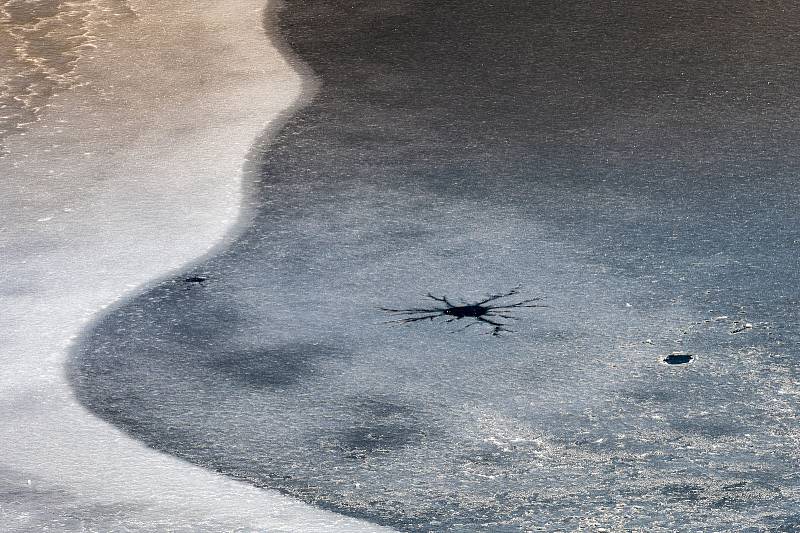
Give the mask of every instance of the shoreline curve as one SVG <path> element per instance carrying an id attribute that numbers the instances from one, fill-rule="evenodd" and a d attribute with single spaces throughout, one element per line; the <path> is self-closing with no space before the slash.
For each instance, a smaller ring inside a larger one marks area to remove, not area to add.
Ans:
<path id="1" fill-rule="evenodd" d="M 0 424 L 0 488 L 14 493 L 2 501 L 4 531 L 56 528 L 63 530 L 109 529 L 133 524 L 144 529 L 215 530 L 234 528 L 277 531 L 376 531 L 380 528 L 317 509 L 281 495 L 244 484 L 149 449 L 88 412 L 75 399 L 64 375 L 64 363 L 74 339 L 98 313 L 145 289 L 157 279 L 201 260 L 231 239 L 247 218 L 247 178 L 254 151 L 303 100 L 308 84 L 260 26 L 251 20 L 268 21 L 274 5 L 258 0 L 243 0 L 220 7 L 210 2 L 131 3 L 139 18 L 126 25 L 102 29 L 93 49 L 75 68 L 83 83 L 52 98 L 47 111 L 21 135 L 7 139 L 9 155 L 0 160 L 0 172 L 10 177 L 0 198 L 0 246 L 5 253 L 0 290 L 5 309 L 0 324 L 5 349 L 0 359 L 6 371 L 0 382 L 4 416 Z"/>

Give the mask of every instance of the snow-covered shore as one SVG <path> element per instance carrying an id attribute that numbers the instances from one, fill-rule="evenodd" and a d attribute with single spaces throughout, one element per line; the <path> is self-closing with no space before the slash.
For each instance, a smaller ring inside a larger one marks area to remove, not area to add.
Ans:
<path id="1" fill-rule="evenodd" d="M 27 133 L 7 138 L 8 155 L 0 159 L 0 302 L 0 366 L 0 450 L 0 528 L 4 530 L 161 530 L 378 531 L 376 527 L 313 508 L 277 494 L 233 481 L 149 449 L 89 414 L 74 398 L 62 372 L 72 341 L 98 312 L 155 279 L 204 256 L 234 233 L 241 208 L 243 167 L 254 140 L 300 100 L 304 81 L 263 34 L 263 0 L 238 0 L 222 3 L 181 0 L 166 2 L 134 1 L 130 6 L 135 15 L 119 25 L 103 27 L 75 71 L 79 86 L 54 97 L 39 123 L 29 125 Z"/>

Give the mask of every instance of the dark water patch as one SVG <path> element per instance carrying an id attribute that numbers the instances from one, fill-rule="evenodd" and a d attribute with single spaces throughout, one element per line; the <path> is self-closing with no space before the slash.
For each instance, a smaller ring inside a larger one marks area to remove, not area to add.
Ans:
<path id="1" fill-rule="evenodd" d="M 409 406 L 396 403 L 384 398 L 355 400 L 355 418 L 346 426 L 335 431 L 331 441 L 332 445 L 340 449 L 346 458 L 365 460 L 376 455 L 386 455 L 408 446 L 418 446 L 431 430 L 426 430 L 427 425 L 420 420 L 421 413 Z"/>
<path id="2" fill-rule="evenodd" d="M 183 312 L 166 323 L 159 323 L 156 327 L 163 330 L 167 341 L 177 349 L 197 348 L 203 349 L 209 346 L 222 346 L 241 333 L 241 329 L 248 326 L 242 310 L 236 308 L 234 303 L 206 297 L 198 297 L 197 293 L 187 294 L 179 299 L 157 300 L 147 307 L 157 312 L 163 310 L 168 303 L 176 302 Z"/>
<path id="3" fill-rule="evenodd" d="M 259 388 L 264 387 L 287 388 L 295 386 L 306 379 L 313 378 L 314 374 L 324 371 L 319 364 L 331 359 L 339 359 L 345 356 L 334 346 L 306 343 L 288 343 L 283 345 L 266 347 L 262 349 L 253 349 L 243 352 L 215 354 L 201 364 L 224 379 L 233 379 L 236 385 Z"/>
<path id="4" fill-rule="evenodd" d="M 664 358 L 663 362 L 670 365 L 681 365 L 690 363 L 694 360 L 694 356 L 690 354 L 678 353 L 673 353 Z"/>

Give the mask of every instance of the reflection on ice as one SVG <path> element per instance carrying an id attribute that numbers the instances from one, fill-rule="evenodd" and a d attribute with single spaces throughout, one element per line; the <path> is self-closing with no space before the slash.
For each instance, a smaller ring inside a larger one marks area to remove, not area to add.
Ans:
<path id="1" fill-rule="evenodd" d="M 28 125 L 37 121 L 45 110 L 52 96 L 82 83 L 90 83 L 89 79 L 80 79 L 75 70 L 79 58 L 91 54 L 99 31 L 104 27 L 120 23 L 136 17 L 126 0 L 82 0 L 66 2 L 62 0 L 0 0 L 0 154 L 4 153 L 4 139 L 10 135 L 23 133 Z"/>

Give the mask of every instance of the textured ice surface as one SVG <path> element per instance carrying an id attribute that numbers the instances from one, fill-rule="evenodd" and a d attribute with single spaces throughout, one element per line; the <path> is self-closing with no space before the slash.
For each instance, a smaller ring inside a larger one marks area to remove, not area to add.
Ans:
<path id="1" fill-rule="evenodd" d="M 253 226 L 219 255 L 163 282 L 102 317 L 85 336 L 70 369 L 82 403 L 156 449 L 259 486 L 279 488 L 308 502 L 410 531 L 613 530 L 751 531 L 798 528 L 798 495 L 797 254 L 797 112 L 794 7 L 739 2 L 723 14 L 712 3 L 476 2 L 391 1 L 379 2 L 289 1 L 281 19 L 285 39 L 324 83 L 316 99 L 293 117 L 263 153 Z M 426 292 L 471 302 L 520 285 L 522 298 L 544 297 L 547 308 L 519 314 L 512 334 L 496 337 L 435 321 L 391 326 L 380 308 L 424 307 Z M 671 353 L 695 354 L 692 365 L 663 364 Z"/>
<path id="2" fill-rule="evenodd" d="M 76 71 L 77 62 L 83 56 L 90 55 L 97 46 L 96 42 L 103 27 L 111 26 L 136 17 L 126 0 L 0 0 L 0 156 L 4 153 L 4 141 L 7 136 L 24 132 L 26 126 L 38 120 L 54 95 L 70 89 L 80 83 L 91 83 L 90 79 L 80 79 Z"/>

